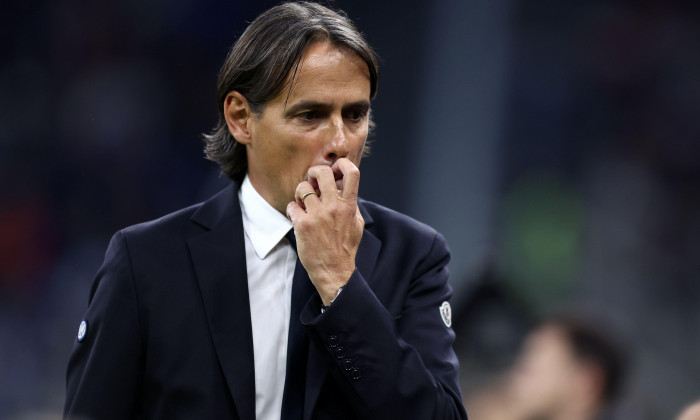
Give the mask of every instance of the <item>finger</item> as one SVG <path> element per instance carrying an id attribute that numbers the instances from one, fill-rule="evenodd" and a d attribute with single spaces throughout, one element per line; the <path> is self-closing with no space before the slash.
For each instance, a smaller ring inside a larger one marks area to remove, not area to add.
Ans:
<path id="1" fill-rule="evenodd" d="M 320 203 L 319 199 L 312 185 L 307 181 L 301 181 L 297 186 L 295 193 L 295 201 L 301 208 L 305 210 L 313 208 Z"/>
<path id="2" fill-rule="evenodd" d="M 292 223 L 294 225 L 298 224 L 299 219 L 305 215 L 306 215 L 305 211 L 296 201 L 292 201 L 288 203 L 286 210 L 287 217 Z"/>
<path id="3" fill-rule="evenodd" d="M 334 164 L 332 168 L 332 172 L 342 174 L 342 186 L 340 194 L 343 198 L 350 199 L 356 199 L 358 195 L 360 175 L 360 172 L 356 165 L 346 158 L 339 158 Z"/>
<path id="4" fill-rule="evenodd" d="M 357 219 L 360 223 L 364 230 L 365 222 L 364 218 L 362 215 L 358 206 L 356 210 L 356 217 Z"/>
<path id="5" fill-rule="evenodd" d="M 338 196 L 333 170 L 328 165 L 319 165 L 309 168 L 308 172 L 309 180 L 310 182 L 314 181 L 317 183 L 320 193 L 321 200 Z"/>

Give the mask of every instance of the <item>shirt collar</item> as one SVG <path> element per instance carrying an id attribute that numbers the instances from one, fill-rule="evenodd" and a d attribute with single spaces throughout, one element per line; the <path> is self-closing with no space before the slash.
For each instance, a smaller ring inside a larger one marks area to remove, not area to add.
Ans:
<path id="1" fill-rule="evenodd" d="M 255 189 L 250 182 L 248 175 L 246 175 L 239 191 L 239 199 L 241 207 L 244 231 L 254 248 L 257 256 L 261 259 L 265 259 L 270 252 L 293 226 L 290 220 L 288 219 L 269 204 Z"/>

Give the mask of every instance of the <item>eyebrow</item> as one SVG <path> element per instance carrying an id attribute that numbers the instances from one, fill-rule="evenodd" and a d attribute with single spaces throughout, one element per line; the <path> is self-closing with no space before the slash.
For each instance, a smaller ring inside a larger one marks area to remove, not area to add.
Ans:
<path id="1" fill-rule="evenodd" d="M 304 101 L 285 109 L 284 116 L 288 118 L 293 116 L 299 112 L 303 110 L 327 110 L 331 108 L 330 104 L 314 101 Z M 366 110 L 370 108 L 370 102 L 366 100 L 361 100 L 359 101 L 353 102 L 344 106 L 343 109 L 361 109 Z"/>

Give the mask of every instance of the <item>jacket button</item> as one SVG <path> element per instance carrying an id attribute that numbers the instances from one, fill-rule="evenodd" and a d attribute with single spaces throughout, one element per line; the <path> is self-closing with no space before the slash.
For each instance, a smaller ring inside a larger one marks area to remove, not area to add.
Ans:
<path id="1" fill-rule="evenodd" d="M 345 353 L 343 348 L 339 346 L 335 349 L 335 352 L 336 358 L 341 359 L 342 359 L 345 357 Z"/>
<path id="2" fill-rule="evenodd" d="M 359 369 L 355 368 L 354 368 L 351 373 L 351 378 L 354 380 L 358 380 L 361 378 L 361 374 Z"/>
<path id="3" fill-rule="evenodd" d="M 352 363 L 350 359 L 346 359 L 346 360 L 344 363 L 344 367 L 345 371 L 350 371 L 354 368 L 353 367 Z"/>
<path id="4" fill-rule="evenodd" d="M 330 347 L 334 348 L 338 346 L 337 339 L 338 338 L 334 335 L 331 335 L 329 338 L 329 343 Z"/>

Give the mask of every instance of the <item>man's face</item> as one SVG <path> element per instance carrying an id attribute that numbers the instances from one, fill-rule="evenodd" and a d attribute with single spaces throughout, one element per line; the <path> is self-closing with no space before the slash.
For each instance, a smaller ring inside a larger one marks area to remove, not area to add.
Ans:
<path id="1" fill-rule="evenodd" d="M 578 366 L 564 332 L 557 327 L 551 326 L 546 326 L 537 330 L 528 337 L 515 369 L 510 385 L 510 394 L 513 404 L 518 407 L 524 418 L 537 418 L 541 416 L 546 417 L 560 411 L 576 397 L 574 384 L 577 376 Z"/>
<path id="2" fill-rule="evenodd" d="M 248 173 L 252 184 L 268 203 L 284 214 L 287 204 L 294 199 L 295 190 L 299 182 L 306 179 L 308 168 L 317 165 L 332 165 L 338 158 L 346 157 L 359 167 L 368 132 L 370 97 L 370 82 L 367 64 L 358 55 L 323 42 L 310 44 L 301 60 L 291 91 L 285 89 L 275 98 L 267 103 L 260 118 L 252 116 L 248 125 L 250 140 L 247 145 Z"/>

